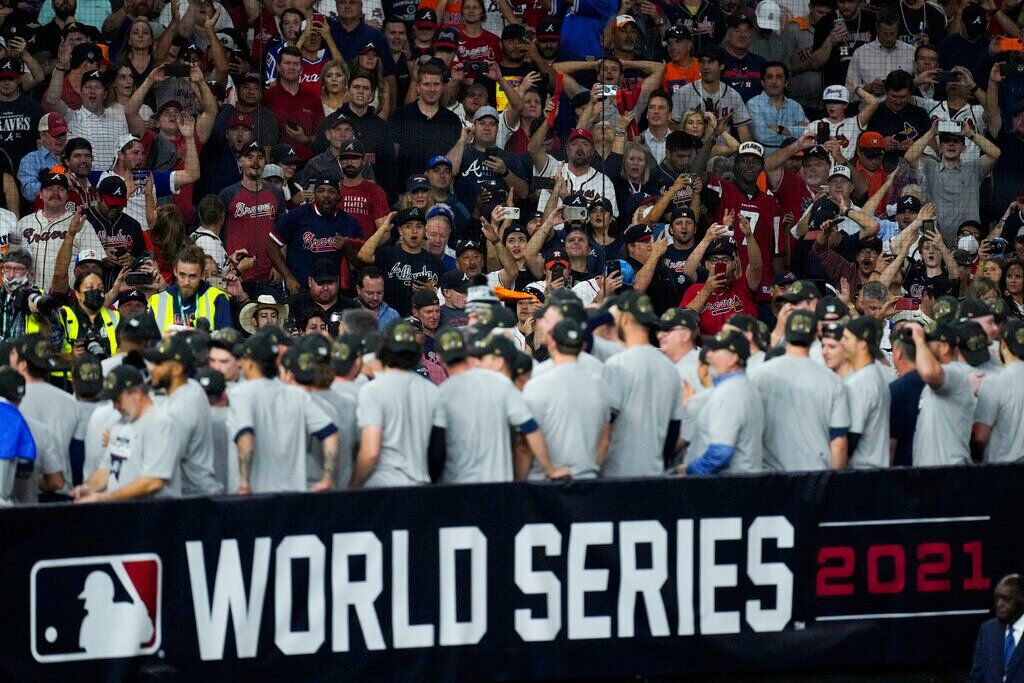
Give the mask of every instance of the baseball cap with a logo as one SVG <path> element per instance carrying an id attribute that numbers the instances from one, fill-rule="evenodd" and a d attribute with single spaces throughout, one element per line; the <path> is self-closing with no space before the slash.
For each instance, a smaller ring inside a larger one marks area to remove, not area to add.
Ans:
<path id="1" fill-rule="evenodd" d="M 653 305 L 649 296 L 631 289 L 616 297 L 616 305 L 621 312 L 629 314 L 641 324 L 648 327 L 660 328 L 662 322 L 655 312 Z"/>
<path id="2" fill-rule="evenodd" d="M 246 128 L 250 130 L 254 129 L 253 123 L 251 119 L 247 114 L 241 112 L 237 112 L 230 117 L 227 125 L 227 129 L 238 127 Z"/>
<path id="3" fill-rule="evenodd" d="M 719 350 L 726 350 L 734 353 L 744 360 L 750 357 L 750 345 L 747 339 L 743 333 L 737 330 L 722 330 L 705 342 L 704 347 L 710 351 Z"/>
<path id="4" fill-rule="evenodd" d="M 102 390 L 103 384 L 103 374 L 100 359 L 87 351 L 76 359 L 72 368 L 72 378 L 73 386 L 77 394 L 88 397 L 94 396 Z"/>
<path id="5" fill-rule="evenodd" d="M 39 132 L 45 132 L 54 137 L 68 133 L 68 125 L 66 120 L 60 113 L 48 113 L 40 118 L 37 128 Z"/>
<path id="6" fill-rule="evenodd" d="M 451 50 L 455 50 L 459 44 L 459 35 L 457 31 L 450 28 L 439 30 L 434 42 L 434 46 L 435 50 L 439 48 Z"/>
<path id="7" fill-rule="evenodd" d="M 577 139 L 581 138 L 593 144 L 593 137 L 589 130 L 581 128 L 576 128 L 571 131 L 566 142 L 570 143 Z"/>
<path id="8" fill-rule="evenodd" d="M 828 178 L 829 179 L 836 177 L 843 177 L 849 180 L 853 179 L 849 166 L 837 164 L 832 166 Z"/>
<path id="9" fill-rule="evenodd" d="M 818 320 L 816 315 L 812 312 L 804 310 L 797 310 L 791 312 L 787 319 L 784 332 L 785 340 L 789 343 L 798 346 L 809 346 L 813 341 L 816 333 Z"/>
<path id="10" fill-rule="evenodd" d="M 763 146 L 755 142 L 745 142 L 741 144 L 737 153 L 739 155 L 748 155 L 755 156 L 759 158 L 764 158 L 764 150 Z"/>
<path id="11" fill-rule="evenodd" d="M 123 364 L 112 369 L 105 378 L 102 390 L 97 397 L 101 400 L 117 400 L 123 392 L 141 386 L 145 386 L 146 382 L 144 375 L 139 369 L 131 365 Z"/>
<path id="12" fill-rule="evenodd" d="M 880 133 L 873 131 L 863 131 L 858 138 L 858 147 L 865 150 L 884 150 L 884 141 L 883 137 Z"/>
<path id="13" fill-rule="evenodd" d="M 61 187 L 66 190 L 69 189 L 69 183 L 65 174 L 63 173 L 52 171 L 43 171 L 39 177 L 40 185 L 40 189 L 44 189 L 50 187 Z"/>
<path id="14" fill-rule="evenodd" d="M 699 328 L 699 315 L 691 309 L 685 308 L 673 307 L 666 310 L 661 316 L 662 328 L 667 331 L 678 329 L 685 329 L 690 331 L 696 333 Z"/>
<path id="15" fill-rule="evenodd" d="M 405 352 L 419 352 L 422 348 L 417 340 L 418 334 L 412 325 L 404 320 L 400 319 L 389 324 L 382 333 L 382 342 L 383 348 L 389 351 L 398 353 Z"/>
<path id="16" fill-rule="evenodd" d="M 782 10 L 778 3 L 773 0 L 763 0 L 757 6 L 755 12 L 758 27 L 764 30 L 777 31 L 781 30 L 782 26 Z"/>
<path id="17" fill-rule="evenodd" d="M 1004 325 L 1000 334 L 1001 339 L 1011 353 L 1018 358 L 1024 358 L 1024 320 L 1014 318 L 1010 318 Z"/>
<path id="18" fill-rule="evenodd" d="M 439 331 L 435 344 L 435 348 L 442 361 L 449 364 L 465 359 L 469 352 L 464 338 L 461 332 L 456 328 L 446 327 Z"/>
<path id="19" fill-rule="evenodd" d="M 552 330 L 552 337 L 558 346 L 570 349 L 579 350 L 583 347 L 585 336 L 582 328 L 579 322 L 570 318 L 565 318 L 556 324 Z"/>
<path id="20" fill-rule="evenodd" d="M 424 28 L 435 29 L 438 23 L 437 14 L 432 10 L 428 8 L 422 8 L 417 10 L 414 16 L 414 28 Z"/>
<path id="21" fill-rule="evenodd" d="M 872 357 L 877 360 L 884 358 L 884 355 L 879 346 L 882 336 L 882 327 L 879 321 L 869 316 L 861 316 L 848 320 L 845 324 L 845 330 L 850 332 L 856 339 L 866 342 L 869 351 Z"/>
<path id="22" fill-rule="evenodd" d="M 839 85 L 830 85 L 825 88 L 823 94 L 822 99 L 824 103 L 836 102 L 849 104 L 851 99 L 850 92 L 845 86 Z"/>
<path id="23" fill-rule="evenodd" d="M 0 80 L 19 79 L 23 73 L 23 66 L 21 61 L 15 58 L 8 58 L 0 61 Z"/>
<path id="24" fill-rule="evenodd" d="M 543 19 L 537 24 L 536 35 L 538 39 L 560 39 L 560 23 L 557 17 L 550 16 Z"/>
<path id="25" fill-rule="evenodd" d="M 143 352 L 145 359 L 153 363 L 159 364 L 168 361 L 176 361 L 186 368 L 191 367 L 195 361 L 195 355 L 192 347 L 182 334 L 176 334 L 163 340 L 155 346 L 150 348 Z"/>
<path id="26" fill-rule="evenodd" d="M 363 346 L 362 341 L 357 335 L 349 334 L 344 334 L 339 336 L 331 343 L 330 350 L 330 364 L 335 372 L 342 375 L 347 374 L 361 354 Z"/>
<path id="27" fill-rule="evenodd" d="M 987 335 L 979 323 L 971 321 L 964 321 L 959 324 L 958 331 L 958 348 L 965 361 L 974 368 L 980 365 L 990 358 Z"/>
<path id="28" fill-rule="evenodd" d="M 616 28 L 622 28 L 631 24 L 638 28 L 638 24 L 634 17 L 630 15 L 623 14 L 615 17 L 615 24 Z"/>
<path id="29" fill-rule="evenodd" d="M 817 287 L 814 283 L 807 280 L 798 280 L 792 284 L 787 292 L 780 297 L 787 302 L 795 304 L 797 303 L 819 299 L 821 295 Z"/>
<path id="30" fill-rule="evenodd" d="M 97 192 L 99 196 L 108 207 L 125 207 L 127 203 L 127 189 L 125 181 L 119 176 L 111 174 L 102 179 L 97 186 Z"/>
<path id="31" fill-rule="evenodd" d="M 85 263 L 94 263 L 102 265 L 102 260 L 98 252 L 93 249 L 86 249 L 79 252 L 74 263 L 77 265 L 81 265 Z"/>

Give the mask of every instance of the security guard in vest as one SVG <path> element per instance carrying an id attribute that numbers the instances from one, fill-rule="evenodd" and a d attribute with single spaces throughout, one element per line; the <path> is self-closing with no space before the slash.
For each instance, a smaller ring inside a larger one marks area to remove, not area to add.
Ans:
<path id="1" fill-rule="evenodd" d="M 119 319 L 118 313 L 104 307 L 105 290 L 102 277 L 94 272 L 84 272 L 76 276 L 73 284 L 74 298 L 71 306 L 61 307 L 65 333 L 64 354 L 73 353 L 78 356 L 87 351 L 102 358 L 109 357 L 117 352 L 116 329 Z"/>
<path id="2" fill-rule="evenodd" d="M 229 297 L 226 292 L 211 286 L 203 278 L 205 254 L 202 248 L 190 243 L 179 252 L 174 269 L 176 282 L 165 290 L 150 297 L 149 304 L 162 335 L 166 335 L 168 328 L 191 328 L 197 326 L 197 321 L 201 319 L 208 321 L 210 331 L 232 326 L 232 318 Z"/>

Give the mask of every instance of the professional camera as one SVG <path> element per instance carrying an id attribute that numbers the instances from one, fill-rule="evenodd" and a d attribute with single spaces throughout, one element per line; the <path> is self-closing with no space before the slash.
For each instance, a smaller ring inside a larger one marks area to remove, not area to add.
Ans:
<path id="1" fill-rule="evenodd" d="M 60 308 L 60 304 L 52 297 L 42 292 L 39 288 L 32 286 L 23 286 L 14 291 L 15 302 L 19 309 L 26 315 L 34 313 L 46 318 L 52 318 Z"/>
<path id="2" fill-rule="evenodd" d="M 86 351 L 91 354 L 101 359 L 108 358 L 107 349 L 102 337 L 94 332 L 90 332 L 82 338 L 82 342 Z"/>

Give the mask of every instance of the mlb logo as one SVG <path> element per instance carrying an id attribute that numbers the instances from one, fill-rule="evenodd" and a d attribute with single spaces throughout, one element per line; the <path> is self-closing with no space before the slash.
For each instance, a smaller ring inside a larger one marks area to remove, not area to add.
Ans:
<path id="1" fill-rule="evenodd" d="M 152 654 L 159 649 L 161 642 L 161 601 L 162 565 L 158 554 L 146 553 L 46 560 L 35 563 L 31 573 L 31 643 L 33 658 L 41 663 L 129 657 Z"/>

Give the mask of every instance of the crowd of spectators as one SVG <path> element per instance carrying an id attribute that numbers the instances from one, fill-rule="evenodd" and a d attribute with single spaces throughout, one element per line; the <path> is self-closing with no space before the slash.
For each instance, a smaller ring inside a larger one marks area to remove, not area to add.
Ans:
<path id="1" fill-rule="evenodd" d="M 5 504 L 467 482 L 943 465 L 1019 461 L 1024 454 L 1024 44 L 1021 0 L 575 0 L 139 0 L 24 0 L 0 5 L 0 430 L 0 501 Z"/>

